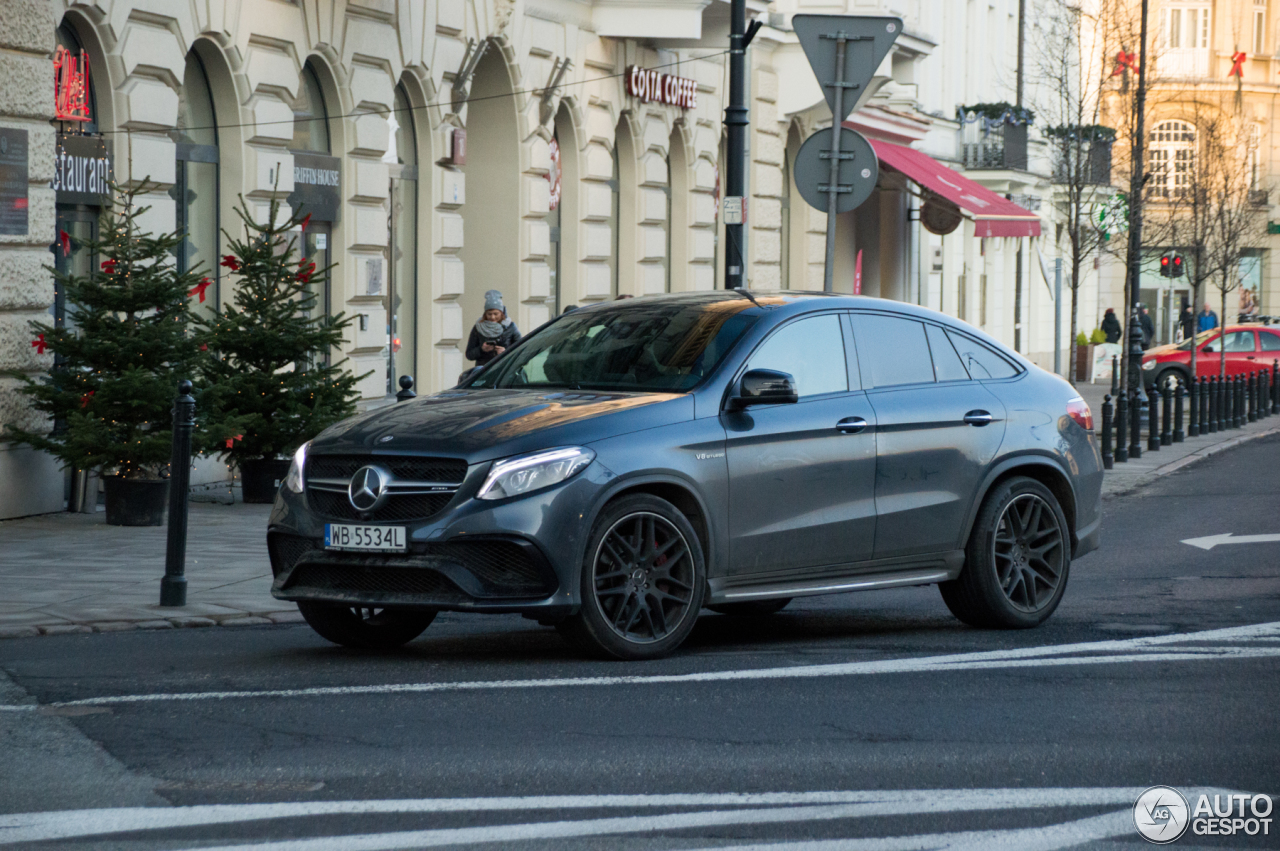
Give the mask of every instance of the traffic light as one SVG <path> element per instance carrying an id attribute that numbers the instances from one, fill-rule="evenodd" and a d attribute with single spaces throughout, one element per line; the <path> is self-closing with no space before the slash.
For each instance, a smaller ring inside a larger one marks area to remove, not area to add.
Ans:
<path id="1" fill-rule="evenodd" d="M 1160 257 L 1160 275 L 1167 278 L 1172 276 L 1172 254 L 1165 254 Z"/>
<path id="2" fill-rule="evenodd" d="M 1184 262 L 1184 258 L 1180 255 L 1175 254 L 1172 258 L 1171 269 L 1171 277 L 1176 278 L 1182 277 L 1185 273 Z"/>

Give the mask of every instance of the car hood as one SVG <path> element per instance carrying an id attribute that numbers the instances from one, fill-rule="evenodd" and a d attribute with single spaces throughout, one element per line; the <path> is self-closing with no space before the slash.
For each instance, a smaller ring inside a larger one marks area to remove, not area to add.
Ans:
<path id="1" fill-rule="evenodd" d="M 1143 360 L 1164 356 L 1183 354 L 1187 354 L 1178 348 L 1179 344 L 1162 344 L 1164 345 L 1155 346 L 1147 350 L 1143 355 Z"/>
<path id="2" fill-rule="evenodd" d="M 458 389 L 399 403 L 344 420 L 325 430 L 312 442 L 312 453 L 427 453 L 461 457 L 473 463 L 554 446 L 577 445 L 693 418 L 693 397 L 684 394 L 538 391 L 515 389 Z"/>

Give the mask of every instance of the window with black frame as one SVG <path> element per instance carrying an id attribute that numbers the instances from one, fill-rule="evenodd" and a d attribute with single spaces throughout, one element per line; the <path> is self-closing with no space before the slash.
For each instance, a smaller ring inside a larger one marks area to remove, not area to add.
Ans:
<path id="1" fill-rule="evenodd" d="M 176 202 L 176 226 L 186 234 L 177 251 L 177 266 L 184 271 L 199 269 L 213 281 L 205 303 L 195 305 L 196 309 L 216 311 L 221 303 L 220 280 L 218 261 L 220 225 L 219 216 L 220 161 L 216 117 L 212 94 L 204 64 L 194 49 L 188 52 L 180 94 L 177 126 L 172 134 L 176 144 L 176 178 L 171 194 Z"/>

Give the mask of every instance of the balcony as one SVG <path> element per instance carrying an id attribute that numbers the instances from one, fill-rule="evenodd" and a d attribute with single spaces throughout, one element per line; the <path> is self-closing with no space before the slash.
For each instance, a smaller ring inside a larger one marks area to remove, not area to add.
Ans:
<path id="1" fill-rule="evenodd" d="M 1028 170 L 1028 124 L 1003 123 L 992 127 L 988 130 L 980 130 L 977 125 L 971 125 L 960 131 L 961 135 L 960 147 L 963 164 L 969 170 L 994 170 L 1005 169 Z"/>
<path id="2" fill-rule="evenodd" d="M 1156 58 L 1155 71 L 1160 77 L 1171 78 L 1205 78 L 1209 76 L 1210 52 L 1209 48 L 1170 48 Z"/>

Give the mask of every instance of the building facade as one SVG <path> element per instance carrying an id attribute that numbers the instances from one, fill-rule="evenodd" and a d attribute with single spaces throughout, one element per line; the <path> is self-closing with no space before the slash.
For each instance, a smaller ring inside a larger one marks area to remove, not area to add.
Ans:
<path id="1" fill-rule="evenodd" d="M 305 255 L 335 271 L 317 296 L 323 310 L 356 317 L 342 351 L 355 374 L 370 373 L 360 386 L 362 407 L 388 403 L 398 375 L 413 374 L 422 393 L 448 388 L 467 365 L 464 346 L 489 289 L 502 291 L 510 316 L 526 333 L 573 304 L 724 285 L 720 206 L 729 13 L 727 0 L 466 0 L 210 0 L 160 4 L 131 0 L 16 0 L 0 4 L 0 60 L 14 67 L 0 100 L 0 127 L 28 131 L 26 233 L 0 236 L 0 369 L 49 370 L 52 358 L 32 348 L 28 322 L 44 316 L 72 323 L 43 264 L 83 271 L 94 267 L 83 241 L 92 237 L 110 180 L 154 182 L 148 227 L 187 232 L 175 263 L 203 267 L 214 281 L 202 310 L 230 301 L 236 279 L 216 262 L 242 227 L 234 211 L 241 198 L 260 217 L 274 198 L 312 217 L 297 235 Z M 888 5 L 872 0 L 816 5 L 802 0 L 750 1 L 748 14 L 766 23 L 749 49 L 746 280 L 753 289 L 821 289 L 826 215 L 802 202 L 795 183 L 794 160 L 803 140 L 832 121 L 820 88 L 790 27 L 794 13 L 901 14 L 906 25 L 848 123 L 878 145 L 881 179 L 869 202 L 838 220 L 834 289 L 923 304 L 970 321 L 1047 366 L 1052 364 L 1054 303 L 1040 270 L 1053 214 L 1037 204 L 1052 193 L 1046 147 L 1024 126 L 975 122 L 967 106 L 1013 99 L 1019 2 L 959 3 L 923 0 Z M 62 509 L 65 477 L 48 458 L 0 445 L 0 518 Z M 915 172 L 904 149 L 972 181 L 972 204 Z M 32 420 L 11 381 L 0 379 L 0 424 Z M 226 479 L 225 466 L 202 461 L 196 481 Z"/>

